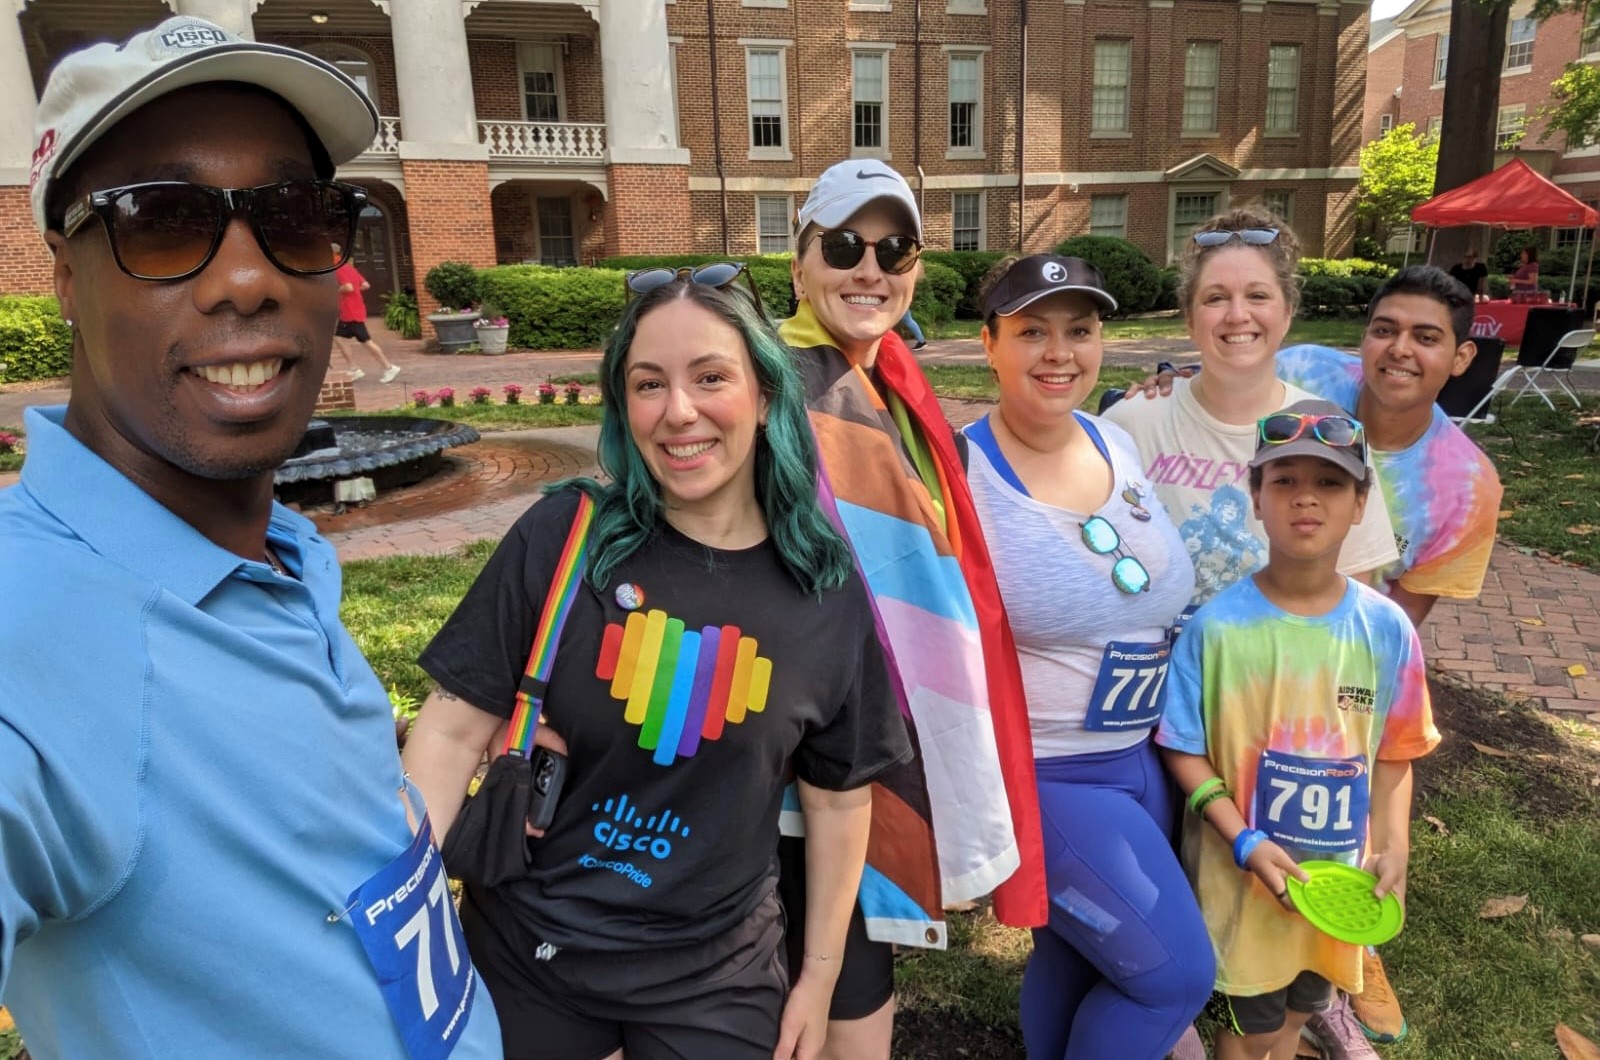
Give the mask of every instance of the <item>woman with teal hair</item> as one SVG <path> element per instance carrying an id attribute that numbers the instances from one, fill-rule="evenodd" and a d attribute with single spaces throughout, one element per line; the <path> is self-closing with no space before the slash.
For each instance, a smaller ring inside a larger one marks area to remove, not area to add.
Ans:
<path id="1" fill-rule="evenodd" d="M 636 295 L 604 352 L 599 462 L 611 481 L 563 483 L 521 517 L 420 661 L 436 684 L 405 747 L 405 767 L 424 793 L 437 835 L 447 834 L 485 749 L 513 707 L 537 620 L 583 493 L 595 501 L 583 578 L 562 631 L 544 701 L 537 742 L 568 757 L 567 779 L 548 829 L 529 829 L 527 875 L 492 888 L 468 885 L 461 905 L 468 949 L 498 1012 L 507 1057 L 547 1060 L 769 1059 L 818 1056 L 866 848 L 871 808 L 866 783 L 911 755 L 866 596 L 845 544 L 818 508 L 816 458 L 801 387 L 788 353 L 728 269 L 629 279 Z M 814 868 L 808 879 L 807 957 L 792 986 L 781 951 L 783 925 L 775 890 L 774 861 L 785 776 L 791 770 L 798 783 Z"/>

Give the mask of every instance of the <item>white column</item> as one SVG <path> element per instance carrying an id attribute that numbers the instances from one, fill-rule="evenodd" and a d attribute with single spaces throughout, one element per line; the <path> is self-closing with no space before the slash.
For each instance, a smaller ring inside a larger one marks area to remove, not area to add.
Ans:
<path id="1" fill-rule="evenodd" d="M 402 139 L 398 149 L 402 159 L 421 159 L 487 161 L 488 149 L 479 142 L 464 17 L 461 3 L 406 0 L 390 5 L 391 25 L 397 77 Z"/>
<path id="2" fill-rule="evenodd" d="M 176 0 L 176 9 L 179 14 L 202 18 L 246 39 L 254 40 L 252 17 L 256 4 L 251 0 Z"/>
<path id="3" fill-rule="evenodd" d="M 599 6 L 600 44 L 609 159 L 610 163 L 674 165 L 688 165 L 689 152 L 676 146 L 669 44 L 664 3 L 635 0 L 602 0 Z"/>
<path id="4" fill-rule="evenodd" d="M 27 186 L 34 144 L 34 120 L 36 101 L 25 42 L 19 19 L 21 3 L 17 2 L 15 11 L 12 4 L 0 4 L 0 185 Z"/>

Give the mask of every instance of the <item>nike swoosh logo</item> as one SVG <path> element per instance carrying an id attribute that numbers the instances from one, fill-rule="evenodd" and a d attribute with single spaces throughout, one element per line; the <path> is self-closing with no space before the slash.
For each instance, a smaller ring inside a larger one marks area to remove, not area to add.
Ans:
<path id="1" fill-rule="evenodd" d="M 858 171 L 856 175 L 857 179 L 894 179 L 892 175 L 887 173 L 862 171 Z"/>

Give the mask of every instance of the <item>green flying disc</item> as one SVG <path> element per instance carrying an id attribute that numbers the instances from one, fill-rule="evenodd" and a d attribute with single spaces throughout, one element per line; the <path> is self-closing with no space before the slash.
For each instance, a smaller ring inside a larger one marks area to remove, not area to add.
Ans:
<path id="1" fill-rule="evenodd" d="M 1338 862 L 1308 861 L 1300 864 L 1310 879 L 1303 882 L 1293 877 L 1287 878 L 1285 885 L 1291 902 L 1312 925 L 1334 938 L 1358 945 L 1379 945 L 1395 937 L 1403 927 L 1404 913 L 1398 897 L 1392 892 L 1380 900 L 1372 895 L 1378 879 L 1364 870 Z"/>

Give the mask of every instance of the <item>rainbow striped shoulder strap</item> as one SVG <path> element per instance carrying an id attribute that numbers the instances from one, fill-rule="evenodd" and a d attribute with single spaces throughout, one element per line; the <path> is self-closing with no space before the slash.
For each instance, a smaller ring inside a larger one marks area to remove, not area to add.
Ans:
<path id="1" fill-rule="evenodd" d="M 503 754 L 516 753 L 526 758 L 531 754 L 538 722 L 561 633 L 582 580 L 588 537 L 594 510 L 594 499 L 585 491 L 580 491 L 579 505 L 557 565 L 543 606 L 526 666 L 516 694 L 516 704 L 508 729 Z"/>

